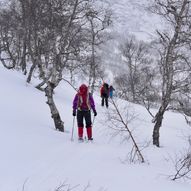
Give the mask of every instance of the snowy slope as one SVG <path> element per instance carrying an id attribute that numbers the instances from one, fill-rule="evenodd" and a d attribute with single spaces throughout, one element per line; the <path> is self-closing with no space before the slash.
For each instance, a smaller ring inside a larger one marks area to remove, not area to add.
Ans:
<path id="1" fill-rule="evenodd" d="M 52 191 L 64 181 L 72 187 L 78 185 L 75 190 L 83 190 L 85 186 L 90 185 L 88 190 L 94 191 L 103 190 L 113 191 L 142 190 L 152 191 L 153 187 L 157 191 L 171 190 L 176 191 L 190 191 L 191 187 L 191 183 L 187 182 L 172 182 L 166 177 L 174 173 L 173 165 L 169 157 L 174 155 L 187 146 L 184 135 L 188 135 L 190 130 L 185 123 L 183 117 L 178 114 L 169 112 L 165 117 L 165 121 L 161 130 L 161 142 L 162 148 L 153 147 L 151 143 L 143 152 L 147 162 L 144 164 L 129 164 L 125 160 L 131 145 L 128 143 L 122 145 L 118 137 L 111 139 L 112 131 L 107 128 L 106 109 L 100 107 L 100 98 L 95 95 L 96 103 L 98 114 L 94 124 L 93 134 L 95 140 L 93 144 L 85 143 L 79 144 L 77 141 L 77 130 L 75 125 L 74 143 L 70 141 L 71 136 L 72 120 L 73 120 L 71 107 L 73 97 L 75 93 L 73 89 L 67 84 L 62 83 L 56 92 L 56 102 L 65 123 L 66 133 L 62 133 L 54 130 L 53 122 L 50 117 L 49 109 L 45 102 L 45 96 L 31 85 L 26 86 L 24 78 L 20 73 L 6 70 L 0 66 L 1 97 L 0 102 L 0 114 L 1 118 L 0 127 L 0 191 L 21 191 L 24 183 L 25 191 Z M 136 113 L 137 117 L 130 125 L 131 128 L 135 128 L 134 134 L 138 142 L 151 141 L 152 128 L 151 119 L 142 106 L 134 105 L 130 105 L 128 111 Z"/>
<path id="2" fill-rule="evenodd" d="M 164 24 L 160 17 L 149 12 L 148 9 L 152 2 L 152 0 L 119 0 L 121 1 L 115 0 L 105 0 L 111 5 L 110 7 L 112 10 L 113 14 L 112 19 L 113 17 L 113 32 L 125 36 L 129 36 L 127 35 L 132 34 L 136 36 L 139 40 L 150 41 L 155 37 L 156 33 L 156 29 L 160 29 L 162 28 Z"/>
<path id="3" fill-rule="evenodd" d="M 113 78 L 121 74 L 121 71 L 124 69 L 121 67 L 125 67 L 123 58 L 121 54 L 121 50 L 119 48 L 125 41 L 133 36 L 135 36 L 137 40 L 145 41 L 146 42 L 150 42 L 157 38 L 156 30 L 162 31 L 165 27 L 165 23 L 159 15 L 156 15 L 148 11 L 148 7 L 152 4 L 153 0 L 112 0 L 100 0 L 109 4 L 109 7 L 112 11 L 112 23 L 108 30 L 110 35 L 111 39 L 109 40 L 103 45 L 101 53 L 102 62 L 104 65 L 104 69 L 108 69 L 106 72 L 107 76 L 104 80 L 110 82 L 108 83 L 113 83 Z"/>
<path id="4" fill-rule="evenodd" d="M 150 117 L 144 108 L 140 106 L 121 101 L 121 106 L 127 105 L 129 113 L 133 113 L 138 117 L 129 124 L 138 143 L 151 143 L 143 150 L 143 154 L 146 160 L 146 164 L 130 164 L 126 161 L 126 157 L 131 147 L 130 143 L 121 143 L 120 137 L 111 138 L 114 132 L 107 127 L 109 123 L 107 119 L 107 110 L 100 107 L 100 99 L 97 91 L 95 98 L 98 115 L 95 120 L 93 130 L 94 140 L 93 144 L 86 143 L 80 144 L 77 141 L 77 129 L 75 124 L 74 142 L 70 141 L 73 122 L 72 111 L 72 100 L 75 92 L 68 84 L 62 83 L 55 91 L 56 102 L 65 125 L 66 133 L 62 133 L 54 130 L 54 125 L 50 115 L 49 109 L 46 103 L 46 99 L 43 92 L 36 90 L 33 85 L 26 85 L 24 75 L 14 71 L 7 70 L 0 66 L 1 97 L 0 100 L 0 169 L 0 191 L 22 191 L 24 186 L 24 191 L 54 191 L 56 187 L 65 182 L 72 187 L 78 186 L 73 190 L 82 191 L 89 184 L 87 191 L 138 191 L 142 190 L 149 191 L 190 191 L 191 187 L 191 182 L 173 182 L 168 179 L 168 176 L 174 173 L 173 163 L 170 158 L 187 148 L 187 143 L 186 139 L 191 133 L 182 116 L 178 114 L 169 112 L 165 116 L 164 122 L 161 131 L 161 149 L 152 146 L 152 133 L 153 125 Z M 126 35 L 130 33 L 134 34 L 140 39 L 147 40 L 153 37 L 156 27 L 160 27 L 161 23 L 160 19 L 145 12 L 145 8 L 151 0 L 106 0 L 111 3 L 111 7 L 114 12 L 113 34 L 118 33 Z"/>

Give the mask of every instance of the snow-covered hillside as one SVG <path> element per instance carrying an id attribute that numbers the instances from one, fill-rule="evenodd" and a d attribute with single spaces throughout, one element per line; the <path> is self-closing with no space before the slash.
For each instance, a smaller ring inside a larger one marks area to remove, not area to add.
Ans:
<path id="1" fill-rule="evenodd" d="M 109 75 L 104 79 L 110 83 L 113 83 L 113 78 L 117 76 L 121 75 L 122 70 L 127 71 L 121 67 L 127 67 L 124 64 L 124 59 L 121 53 L 120 46 L 133 36 L 139 41 L 150 42 L 157 38 L 156 30 L 162 31 L 164 29 L 165 23 L 160 16 L 150 12 L 148 9 L 151 5 L 153 1 L 151 0 L 123 0 L 117 1 L 119 0 L 100 0 L 100 1 L 109 3 L 109 7 L 112 11 L 112 23 L 108 29 L 111 39 L 106 42 L 103 46 L 101 51 L 102 63 L 104 64 L 104 68 L 109 70 L 105 73 Z"/>
<path id="2" fill-rule="evenodd" d="M 164 24 L 160 17 L 157 16 L 148 11 L 148 7 L 151 5 L 152 1 L 150 0 L 119 0 L 121 1 L 115 0 L 105 0 L 111 5 L 110 8 L 112 9 L 113 15 L 113 32 L 125 36 L 129 36 L 127 35 L 131 34 L 135 35 L 139 40 L 149 41 L 153 39 L 155 37 L 156 33 L 156 29 L 161 29 Z"/>
<path id="3" fill-rule="evenodd" d="M 136 117 L 128 125 L 139 145 L 149 145 L 141 151 L 145 159 L 145 163 L 141 164 L 129 164 L 127 157 L 132 147 L 131 143 L 126 141 L 122 141 L 120 136 L 113 136 L 115 132 L 108 127 L 109 123 L 107 117 L 108 112 L 113 108 L 110 104 L 109 110 L 100 106 L 101 101 L 99 95 L 99 91 L 95 93 L 94 97 L 98 114 L 94 121 L 93 130 L 94 143 L 78 143 L 77 138 L 77 126 L 75 121 L 74 138 L 74 142 L 71 142 L 71 136 L 73 124 L 72 107 L 72 101 L 76 91 L 68 84 L 63 82 L 56 88 L 54 96 L 65 127 L 64 133 L 55 130 L 54 126 L 46 100 L 44 93 L 34 88 L 36 82 L 34 78 L 31 85 L 25 83 L 26 79 L 21 73 L 11 70 L 7 70 L 0 65 L 0 81 L 1 85 L 0 110 L 0 191 L 55 191 L 61 184 L 66 185 L 65 189 L 57 191 L 131 191 L 190 191 L 191 187 L 191 183 L 187 181 L 170 181 L 169 176 L 175 173 L 173 161 L 175 155 L 186 150 L 188 146 L 187 138 L 191 133 L 191 129 L 180 114 L 170 112 L 166 112 L 163 124 L 161 128 L 161 134 L 160 138 L 161 148 L 158 148 L 152 145 L 152 134 L 153 126 L 151 117 L 142 106 L 129 103 L 119 99 L 120 106 L 127 106 L 128 112 Z M 147 41 L 151 40 L 156 29 L 161 27 L 161 20 L 156 16 L 149 14 L 145 9 L 151 0 L 99 0 L 109 2 L 110 6 L 114 13 L 113 18 L 113 24 L 110 29 L 114 39 L 108 49 L 103 52 L 107 58 L 104 64 L 110 64 L 117 65 L 117 58 L 112 58 L 113 51 L 117 51 L 117 38 L 121 35 L 125 36 L 129 34 L 134 34 L 139 39 Z M 111 71 L 109 71 L 111 75 L 111 82 L 113 77 Z M 6 0 L 0 0 L 0 2 L 6 2 Z M 110 53 L 110 59 L 108 59 Z"/>
<path id="4" fill-rule="evenodd" d="M 100 97 L 95 95 L 96 105 L 98 114 L 93 127 L 94 143 L 78 143 L 77 138 L 77 130 L 75 124 L 74 142 L 71 142 L 71 132 L 73 119 L 71 106 L 73 97 L 75 93 L 73 89 L 67 84 L 63 83 L 55 93 L 56 101 L 58 107 L 61 113 L 61 116 L 65 123 L 66 132 L 62 133 L 54 130 L 54 126 L 50 116 L 49 109 L 45 102 L 45 95 L 31 86 L 25 84 L 25 80 L 23 75 L 15 71 L 7 70 L 0 66 L 1 97 L 0 102 L 0 114 L 1 118 L 0 127 L 0 190 L 5 191 L 23 190 L 23 184 L 25 191 L 53 191 L 57 187 L 64 182 L 72 187 L 78 185 L 74 190 L 82 191 L 89 184 L 88 190 L 93 191 L 103 190 L 112 191 L 125 191 L 130 190 L 137 191 L 142 190 L 153 191 L 151 190 L 160 191 L 168 190 L 179 191 L 190 191 L 191 185 L 189 182 L 173 182 L 168 179 L 168 175 L 174 174 L 173 164 L 169 157 L 172 157 L 180 151 L 187 147 L 187 143 L 185 135 L 189 135 L 190 131 L 183 118 L 178 114 L 169 112 L 165 117 L 164 123 L 161 129 L 161 142 L 162 148 L 156 148 L 150 143 L 148 147 L 143 150 L 143 154 L 146 160 L 145 164 L 130 164 L 125 160 L 130 148 L 130 143 L 121 144 L 119 137 L 111 138 L 112 131 L 108 129 L 106 116 L 107 110 L 100 107 Z M 153 125 L 149 116 L 143 107 L 137 105 L 133 105 L 123 102 L 129 106 L 129 113 L 133 112 L 137 115 L 136 120 L 129 124 L 138 142 L 150 142 Z"/>

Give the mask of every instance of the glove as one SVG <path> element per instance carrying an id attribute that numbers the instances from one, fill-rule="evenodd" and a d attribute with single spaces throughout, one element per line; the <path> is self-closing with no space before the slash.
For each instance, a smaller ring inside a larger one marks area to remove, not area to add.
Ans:
<path id="1" fill-rule="evenodd" d="M 76 110 L 73 110 L 73 116 L 76 116 Z"/>
<path id="2" fill-rule="evenodd" d="M 93 110 L 94 114 L 94 116 L 97 116 L 97 114 L 96 110 Z"/>

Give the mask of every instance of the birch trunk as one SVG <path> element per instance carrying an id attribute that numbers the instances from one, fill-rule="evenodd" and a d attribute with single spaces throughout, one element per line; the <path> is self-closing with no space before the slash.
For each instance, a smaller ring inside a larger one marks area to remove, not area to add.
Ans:
<path id="1" fill-rule="evenodd" d="M 55 87 L 53 83 L 49 82 L 48 81 L 47 86 L 45 89 L 45 95 L 47 98 L 47 102 L 45 103 L 47 103 L 49 107 L 51 112 L 51 116 L 54 122 L 56 130 L 58 130 L 62 132 L 64 132 L 64 123 L 61 119 L 60 115 L 54 101 L 53 96 L 53 91 Z"/>

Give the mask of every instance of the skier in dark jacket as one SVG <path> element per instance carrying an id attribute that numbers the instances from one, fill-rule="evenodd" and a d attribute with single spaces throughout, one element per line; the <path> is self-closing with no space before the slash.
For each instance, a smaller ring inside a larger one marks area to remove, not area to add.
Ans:
<path id="1" fill-rule="evenodd" d="M 107 83 L 103 83 L 103 84 L 100 90 L 101 98 L 102 98 L 101 105 L 104 106 L 104 102 L 105 104 L 108 109 L 108 104 L 109 90 L 109 85 Z"/>
<path id="2" fill-rule="evenodd" d="M 83 123 L 83 119 L 85 119 L 86 125 L 87 134 L 88 140 L 93 140 L 92 135 L 92 129 L 91 112 L 91 108 L 93 111 L 95 117 L 97 114 L 95 107 L 94 100 L 91 94 L 91 93 L 88 92 L 88 87 L 84 84 L 82 84 L 79 89 L 78 93 L 76 94 L 74 99 L 73 102 L 73 116 L 76 116 L 76 110 L 77 112 L 77 116 L 78 132 L 78 136 L 80 141 L 83 141 L 83 129 L 84 125 Z"/>

